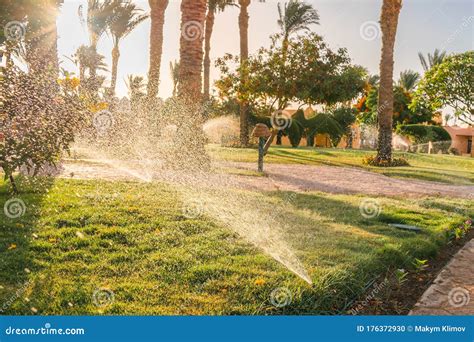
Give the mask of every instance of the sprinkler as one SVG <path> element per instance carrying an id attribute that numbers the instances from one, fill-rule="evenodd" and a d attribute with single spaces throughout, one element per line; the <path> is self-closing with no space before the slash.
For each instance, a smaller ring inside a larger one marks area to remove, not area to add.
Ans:
<path id="1" fill-rule="evenodd" d="M 252 137 L 256 137 L 259 139 L 258 152 L 259 153 L 258 158 L 258 172 L 263 172 L 263 164 L 264 156 L 266 153 L 265 149 L 267 141 L 267 138 L 271 136 L 272 135 L 270 132 L 269 128 L 264 124 L 259 123 L 255 127 L 252 133 Z"/>

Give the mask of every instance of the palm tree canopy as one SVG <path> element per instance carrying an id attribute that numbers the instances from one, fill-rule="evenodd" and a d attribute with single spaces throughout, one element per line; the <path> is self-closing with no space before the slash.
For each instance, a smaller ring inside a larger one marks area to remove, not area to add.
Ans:
<path id="1" fill-rule="evenodd" d="M 220 11 L 220 12 L 224 11 L 227 6 L 236 6 L 235 0 L 209 0 L 208 3 L 208 7 L 209 11 L 215 12 Z"/>
<path id="2" fill-rule="evenodd" d="M 144 77 L 140 76 L 130 75 L 127 76 L 126 84 L 130 95 L 134 94 L 143 93 L 146 87 L 146 85 L 144 81 Z"/>
<path id="3" fill-rule="evenodd" d="M 79 11 L 80 18 L 82 23 L 87 25 L 87 27 L 90 33 L 91 44 L 94 45 L 106 31 L 113 19 L 114 9 L 119 2 L 115 0 L 88 0 L 87 15 L 84 19 L 83 13 Z"/>
<path id="4" fill-rule="evenodd" d="M 115 47 L 117 46 L 120 40 L 128 35 L 132 31 L 141 23 L 145 20 L 149 18 L 149 14 L 141 14 L 139 13 L 144 12 L 133 3 L 129 1 L 115 0 L 116 4 L 113 8 L 113 19 L 110 23 L 108 29 L 113 38 Z"/>
<path id="5" fill-rule="evenodd" d="M 312 24 L 319 24 L 319 15 L 316 9 L 314 9 L 312 5 L 302 2 L 298 0 L 290 0 L 287 4 L 286 2 L 283 9 L 280 3 L 278 3 L 278 7 L 279 17 L 278 24 L 281 29 L 283 34 L 287 37 L 293 33 L 302 30 L 309 30 L 309 26 Z"/>
<path id="6" fill-rule="evenodd" d="M 398 82 L 398 86 L 409 92 L 413 90 L 416 86 L 421 77 L 419 73 L 412 70 L 405 70 L 400 73 L 400 77 Z"/>
<path id="7" fill-rule="evenodd" d="M 443 61 L 446 56 L 446 51 L 442 51 L 436 48 L 433 54 L 429 53 L 428 53 L 426 59 L 425 57 L 420 51 L 418 54 L 421 63 L 424 70 L 427 71 L 433 67 L 434 66 L 443 62 Z"/>
<path id="8" fill-rule="evenodd" d="M 80 66 L 86 69 L 92 69 L 104 71 L 108 71 L 107 69 L 107 65 L 105 62 L 105 56 L 98 53 L 96 51 L 93 47 L 89 46 L 81 45 L 74 54 L 71 59 L 75 64 Z"/>

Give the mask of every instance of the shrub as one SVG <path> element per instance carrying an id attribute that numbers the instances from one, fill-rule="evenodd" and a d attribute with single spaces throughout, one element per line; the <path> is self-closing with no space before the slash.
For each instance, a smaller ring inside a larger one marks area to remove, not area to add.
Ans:
<path id="1" fill-rule="evenodd" d="M 414 144 L 422 144 L 427 143 L 430 141 L 434 142 L 447 141 L 451 141 L 451 138 L 448 132 L 443 128 L 439 126 L 423 125 L 416 124 L 412 125 L 399 125 L 396 130 L 398 134 L 406 136 L 413 140 Z"/>
<path id="2" fill-rule="evenodd" d="M 394 158 L 389 162 L 381 160 L 376 160 L 378 159 L 374 156 L 366 156 L 362 161 L 364 165 L 374 166 L 379 167 L 388 167 L 407 166 L 411 166 L 405 158 Z"/>

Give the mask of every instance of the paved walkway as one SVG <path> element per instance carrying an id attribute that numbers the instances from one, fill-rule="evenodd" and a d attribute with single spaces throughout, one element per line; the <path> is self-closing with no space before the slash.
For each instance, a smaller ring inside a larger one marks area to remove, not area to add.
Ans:
<path id="1" fill-rule="evenodd" d="M 433 196 L 440 196 L 464 198 L 474 198 L 474 186 L 462 185 L 453 185 L 435 182 L 407 179 L 399 179 L 368 171 L 359 168 L 328 166 L 318 166 L 294 164 L 266 164 L 265 169 L 266 177 L 245 176 L 226 173 L 225 169 L 229 168 L 255 171 L 255 163 L 247 163 L 221 162 L 214 165 L 216 172 L 204 175 L 192 174 L 181 174 L 164 170 L 150 171 L 136 162 L 128 168 L 120 161 L 109 161 L 105 163 L 99 160 L 89 160 L 85 161 L 66 161 L 64 166 L 63 177 L 67 177 L 73 174 L 75 178 L 86 179 L 96 178 L 113 180 L 128 179 L 154 180 L 168 182 L 179 182 L 186 178 L 191 178 L 191 181 L 204 181 L 213 186 L 217 186 L 263 191 L 273 191 L 277 190 L 301 192 L 312 191 L 318 191 L 332 193 L 414 197 Z"/>
<path id="2" fill-rule="evenodd" d="M 418 302 L 409 314 L 412 315 L 474 315 L 474 238 L 455 255 L 445 268 L 443 268 L 431 286 L 425 292 Z"/>

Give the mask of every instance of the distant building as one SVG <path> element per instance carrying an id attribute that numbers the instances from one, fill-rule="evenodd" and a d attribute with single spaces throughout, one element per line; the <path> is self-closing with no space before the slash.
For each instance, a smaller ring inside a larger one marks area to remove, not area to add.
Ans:
<path id="1" fill-rule="evenodd" d="M 474 139 L 474 127 L 447 126 L 442 127 L 450 134 L 452 141 L 451 148 L 455 148 L 461 155 L 474 157 L 474 152 L 473 148 L 472 143 Z"/>

